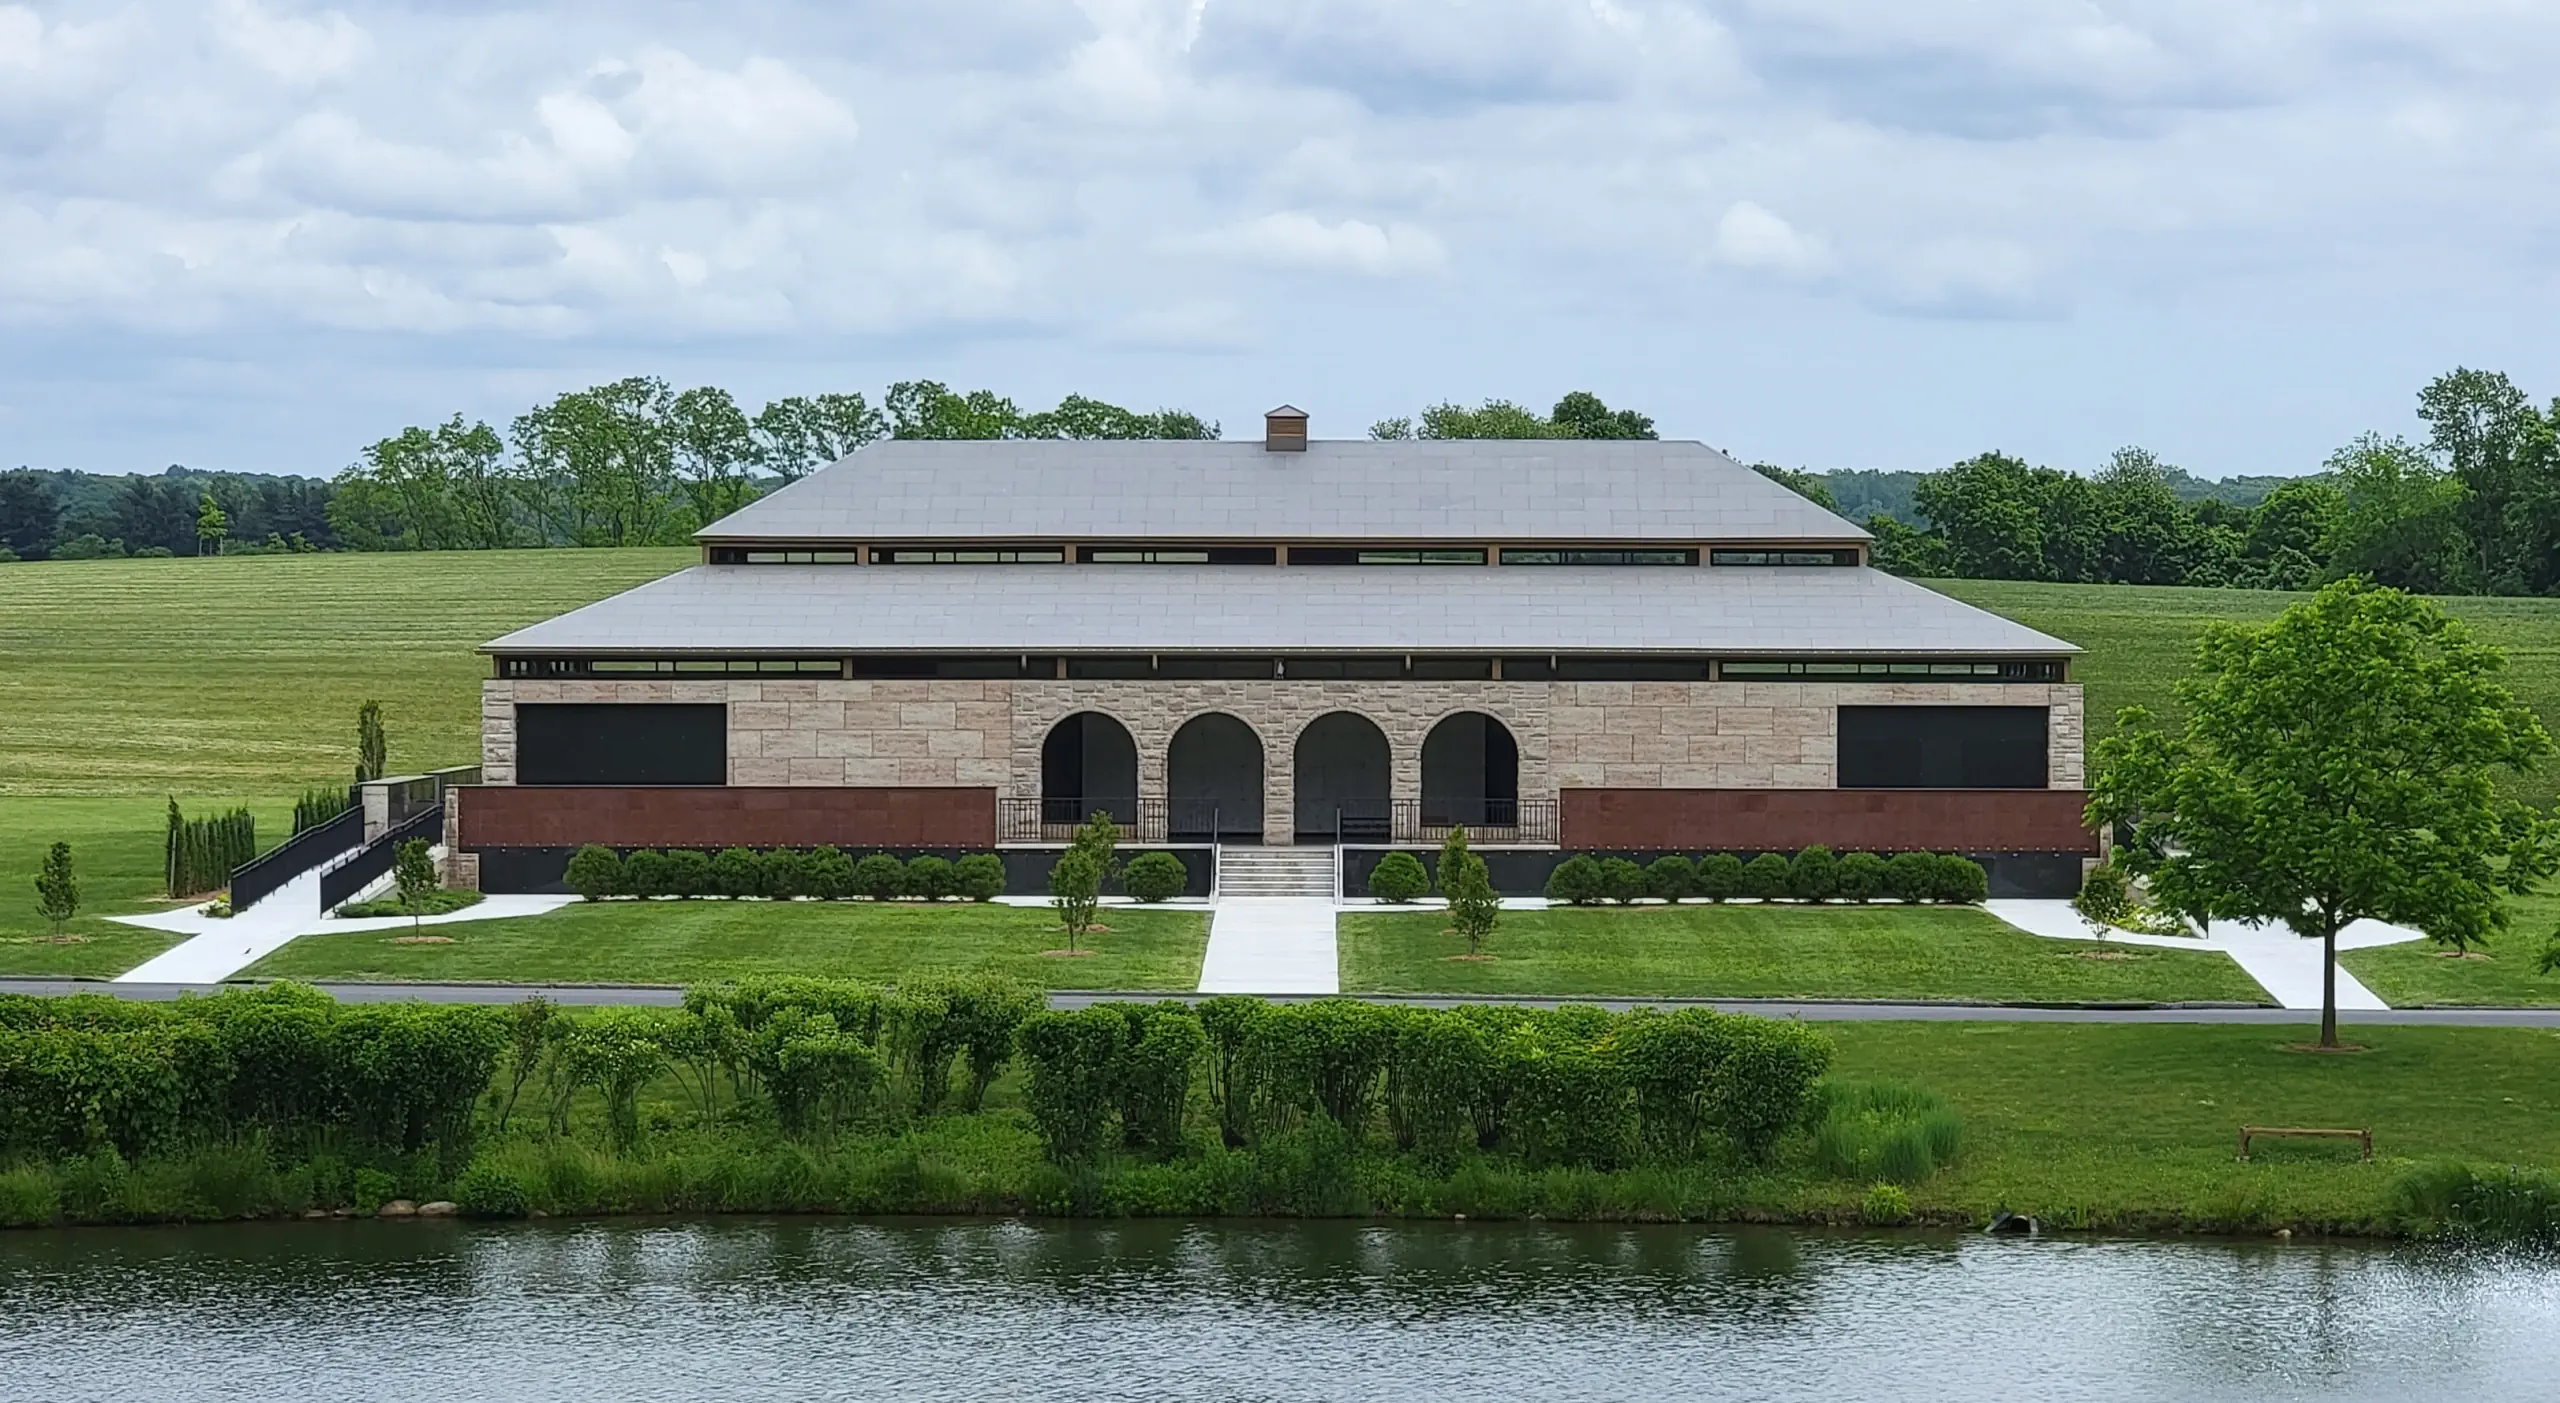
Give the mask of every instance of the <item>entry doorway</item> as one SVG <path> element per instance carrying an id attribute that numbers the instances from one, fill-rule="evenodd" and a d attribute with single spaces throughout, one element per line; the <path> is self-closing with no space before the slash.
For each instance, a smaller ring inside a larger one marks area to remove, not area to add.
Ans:
<path id="1" fill-rule="evenodd" d="M 1174 733 L 1167 754 L 1167 815 L 1169 838 L 1175 842 L 1259 843 L 1263 840 L 1264 752 L 1260 739 L 1246 722 L 1226 713 L 1210 712 L 1194 717 Z"/>

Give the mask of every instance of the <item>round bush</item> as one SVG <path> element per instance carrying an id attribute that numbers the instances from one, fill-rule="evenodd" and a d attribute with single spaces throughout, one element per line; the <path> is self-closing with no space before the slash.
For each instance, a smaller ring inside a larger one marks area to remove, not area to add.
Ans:
<path id="1" fill-rule="evenodd" d="M 1127 863 L 1121 875 L 1123 891 L 1135 901 L 1142 903 L 1168 902 L 1181 894 L 1189 882 L 1187 869 L 1177 857 L 1167 852 L 1149 852 L 1138 855 Z"/>
<path id="2" fill-rule="evenodd" d="M 802 872 L 803 889 L 806 895 L 822 899 L 838 899 L 854 895 L 857 889 L 855 878 L 855 863 L 840 850 L 830 845 L 815 848 L 807 855 Z"/>
<path id="3" fill-rule="evenodd" d="M 631 895 L 649 897 L 671 894 L 671 875 L 667 855 L 657 850 L 644 848 L 631 853 L 622 860 L 623 889 Z"/>
<path id="4" fill-rule="evenodd" d="M 1696 885 L 1697 869 L 1692 861 L 1682 856 L 1668 855 L 1656 859 L 1645 868 L 1645 885 L 1647 894 L 1667 902 L 1677 902 L 1691 895 Z"/>
<path id="5" fill-rule="evenodd" d="M 533 1208 L 531 1190 L 521 1177 L 508 1170 L 484 1160 L 472 1163 L 454 1184 L 454 1202 L 463 1215 L 482 1219 L 514 1219 L 527 1217 Z"/>
<path id="6" fill-rule="evenodd" d="M 1603 897 L 1603 876 L 1601 862 L 1589 856 L 1578 854 L 1565 860 L 1552 870 L 1545 887 L 1545 894 L 1550 901 L 1579 905 L 1596 903 Z"/>
<path id="7" fill-rule="evenodd" d="M 1854 852 L 1840 857 L 1833 870 L 1834 894 L 1838 899 L 1855 902 L 1868 902 L 1884 892 L 1886 878 L 1886 864 L 1884 859 L 1874 853 Z"/>
<path id="8" fill-rule="evenodd" d="M 1934 897 L 1942 903 L 1978 904 L 1987 898 L 1987 874 L 1980 864 L 1959 854 L 1942 854 L 1932 859 L 1935 870 Z"/>
<path id="9" fill-rule="evenodd" d="M 762 894 L 765 886 L 764 865 L 754 850 L 732 847 L 721 850 L 711 861 L 711 879 L 713 890 L 718 894 L 733 897 L 750 897 Z"/>
<path id="10" fill-rule="evenodd" d="M 1722 902 L 1742 895 L 1744 890 L 1744 865 L 1738 857 L 1729 853 L 1713 853 L 1701 857 L 1697 863 L 1696 893 L 1709 901 Z"/>
<path id="11" fill-rule="evenodd" d="M 1608 858 L 1600 863 L 1602 892 L 1609 901 L 1621 904 L 1631 903 L 1646 893 L 1646 876 L 1644 868 L 1628 858 Z"/>
<path id="12" fill-rule="evenodd" d="M 1007 883 L 1006 872 L 1001 858 L 992 853 L 977 853 L 962 857 L 954 865 L 954 894 L 973 902 L 986 903 L 1003 894 Z"/>
<path id="13" fill-rule="evenodd" d="M 1753 858 L 1742 870 L 1741 895 L 1766 901 L 1784 898 L 1789 894 L 1791 875 L 1790 865 L 1785 857 L 1772 853 L 1763 853 Z"/>
<path id="14" fill-rule="evenodd" d="M 1399 904 L 1415 901 L 1430 889 L 1429 875 L 1417 856 L 1411 852 L 1393 851 L 1383 856 L 1369 876 L 1370 894 L 1382 903 Z"/>
<path id="15" fill-rule="evenodd" d="M 930 902 L 944 899 L 954 894 L 957 883 L 953 863 L 938 856 L 926 855 L 915 858 L 906 865 L 905 886 L 908 893 Z"/>
<path id="16" fill-rule="evenodd" d="M 612 848 L 589 843 L 578 849 L 568 862 L 565 877 L 567 885 L 586 901 L 598 901 L 623 892 L 624 862 Z"/>
<path id="17" fill-rule="evenodd" d="M 666 853 L 668 893 L 682 899 L 717 894 L 718 890 L 713 876 L 711 858 L 700 850 L 674 849 Z"/>
<path id="18" fill-rule="evenodd" d="M 1916 852 L 1896 853 L 1886 864 L 1884 894 L 1894 899 L 1909 902 L 1929 901 L 1934 895 L 1937 885 L 1936 865 L 1930 854 Z"/>
<path id="19" fill-rule="evenodd" d="M 1828 846 L 1812 845 L 1799 852 L 1790 865 L 1789 891 L 1796 899 L 1804 901 L 1824 901 L 1837 894 L 1837 860 Z"/>
<path id="20" fill-rule="evenodd" d="M 905 865 L 893 856 L 882 853 L 873 853 L 853 864 L 851 876 L 851 892 L 875 900 L 892 900 L 905 892 Z"/>
<path id="21" fill-rule="evenodd" d="M 761 890 L 764 895 L 777 899 L 790 899 L 808 894 L 810 856 L 791 848 L 776 848 L 764 852 L 758 860 L 761 871 Z"/>

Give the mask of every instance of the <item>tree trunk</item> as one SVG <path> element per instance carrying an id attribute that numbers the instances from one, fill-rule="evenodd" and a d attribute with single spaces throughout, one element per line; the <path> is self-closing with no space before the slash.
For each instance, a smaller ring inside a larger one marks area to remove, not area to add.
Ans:
<path id="1" fill-rule="evenodd" d="M 2339 1047 L 2337 1029 L 2336 946 L 2337 927 L 2330 924 L 2323 934 L 2323 1004 L 2319 1046 L 2325 1050 Z"/>

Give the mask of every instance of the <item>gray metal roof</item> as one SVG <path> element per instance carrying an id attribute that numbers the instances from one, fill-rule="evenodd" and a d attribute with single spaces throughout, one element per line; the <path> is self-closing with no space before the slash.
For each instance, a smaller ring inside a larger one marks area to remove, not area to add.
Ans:
<path id="1" fill-rule="evenodd" d="M 705 540 L 850 538 L 915 540 L 1140 539 L 1576 541 L 1863 540 L 1863 530 L 1698 442 L 1581 440 L 1311 441 L 1303 452 L 1268 452 L 1259 441 L 888 441 L 875 443 L 710 525 L 698 534 Z"/>
<path id="2" fill-rule="evenodd" d="M 2051 656 L 2079 651 L 2073 645 L 1882 572 L 1863 567 L 1107 566 L 737 566 L 697 566 L 492 641 L 488 651 L 528 653 L 998 652 L 1419 651 L 1619 652 L 1669 650 L 1725 654 Z"/>

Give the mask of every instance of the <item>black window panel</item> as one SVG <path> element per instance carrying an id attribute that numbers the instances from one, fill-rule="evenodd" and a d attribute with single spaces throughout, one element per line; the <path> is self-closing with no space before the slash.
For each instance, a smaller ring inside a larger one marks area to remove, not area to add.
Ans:
<path id="1" fill-rule="evenodd" d="M 1155 676 L 1168 679 L 1206 679 L 1255 680 L 1272 678 L 1275 674 L 1274 660 L 1266 657 L 1169 656 L 1160 658 Z"/>
<path id="2" fill-rule="evenodd" d="M 1153 675 L 1152 659 L 1144 656 L 1120 657 L 1069 657 L 1066 661 L 1066 676 L 1071 679 L 1120 680 L 1148 678 Z"/>
<path id="3" fill-rule="evenodd" d="M 1283 677 L 1299 680 L 1374 680 L 1397 679 L 1404 676 L 1404 664 L 1400 657 L 1290 657 L 1282 660 L 1281 667 Z"/>
<path id="4" fill-rule="evenodd" d="M 1536 681 L 1553 679 L 1554 665 L 1552 658 L 1544 656 L 1507 656 L 1500 659 L 1502 675 L 1505 680 Z"/>
<path id="5" fill-rule="evenodd" d="M 1588 657 L 1558 657 L 1555 662 L 1553 675 L 1556 681 L 1705 681 L 1710 679 L 1712 664 L 1704 658 Z"/>
<path id="6" fill-rule="evenodd" d="M 1276 563 L 1277 553 L 1274 547 L 1181 546 L 1085 546 L 1077 548 L 1080 563 L 1135 564 L 1269 565 Z"/>
<path id="7" fill-rule="evenodd" d="M 1825 550 L 1719 549 L 1710 552 L 1710 565 L 1724 566 L 1856 566 L 1859 562 L 1856 549 Z"/>
<path id="8" fill-rule="evenodd" d="M 1538 549 L 1503 549 L 1500 558 L 1503 565 L 1648 566 L 1693 566 L 1698 562 L 1695 549 Z"/>
<path id="9" fill-rule="evenodd" d="M 1492 660 L 1488 658 L 1425 658 L 1414 658 L 1411 676 L 1417 680 L 1486 680 L 1492 677 Z"/>
<path id="10" fill-rule="evenodd" d="M 1843 706 L 1838 709 L 1837 782 L 1840 788 L 1924 789 L 2042 789 L 2048 782 L 2048 708 L 2004 706 Z"/>
<path id="11" fill-rule="evenodd" d="M 1405 547 L 1388 546 L 1353 548 L 1317 547 L 1292 547 L 1288 558 L 1293 565 L 1484 565 L 1486 557 L 1484 550 L 1431 547 Z"/>
<path id="12" fill-rule="evenodd" d="M 720 785 L 726 782 L 727 707 L 721 704 L 615 704 L 519 703 L 516 708 L 518 785 Z"/>

